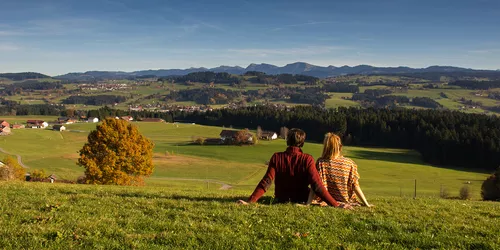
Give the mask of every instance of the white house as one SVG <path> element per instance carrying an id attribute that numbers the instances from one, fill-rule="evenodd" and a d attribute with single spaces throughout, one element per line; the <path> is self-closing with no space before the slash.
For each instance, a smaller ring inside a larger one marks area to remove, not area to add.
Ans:
<path id="1" fill-rule="evenodd" d="M 27 122 L 27 126 L 25 127 L 32 128 L 40 128 L 44 129 L 44 128 L 48 127 L 48 123 L 44 121 L 40 120 L 28 120 Z"/>
<path id="2" fill-rule="evenodd" d="M 274 140 L 278 138 L 278 137 L 277 133 L 270 131 L 263 131 L 261 137 L 261 139 L 268 140 Z"/>
<path id="3" fill-rule="evenodd" d="M 92 123 L 96 123 L 100 121 L 99 120 L 97 117 L 89 117 L 88 120 L 88 122 Z"/>
<path id="4" fill-rule="evenodd" d="M 53 130 L 58 131 L 65 131 L 66 129 L 67 128 L 63 125 L 53 125 Z"/>

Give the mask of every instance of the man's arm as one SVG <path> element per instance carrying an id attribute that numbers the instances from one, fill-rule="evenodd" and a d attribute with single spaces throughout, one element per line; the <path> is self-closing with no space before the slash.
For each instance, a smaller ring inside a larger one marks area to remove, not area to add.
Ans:
<path id="1" fill-rule="evenodd" d="M 311 156 L 309 160 L 308 158 L 308 164 L 307 166 L 309 182 L 313 191 L 315 192 L 317 196 L 321 198 L 323 201 L 327 202 L 330 206 L 339 207 L 339 203 L 330 195 L 324 186 L 319 175 L 314 163 L 314 160 Z"/>
<path id="2" fill-rule="evenodd" d="M 275 164 L 274 155 L 270 160 L 266 174 L 264 176 L 255 189 L 251 196 L 249 197 L 248 202 L 253 203 L 258 201 L 261 197 L 268 189 L 272 184 L 273 181 L 275 177 L 275 170 L 276 172 Z"/>

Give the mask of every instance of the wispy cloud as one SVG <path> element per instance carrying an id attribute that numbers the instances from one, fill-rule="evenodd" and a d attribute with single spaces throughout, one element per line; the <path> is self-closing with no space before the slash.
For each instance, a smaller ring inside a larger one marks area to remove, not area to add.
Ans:
<path id="1" fill-rule="evenodd" d="M 20 50 L 20 47 L 15 45 L 9 44 L 0 44 L 0 51 L 5 52 L 10 52 Z"/>
<path id="2" fill-rule="evenodd" d="M 228 52 L 233 53 L 249 55 L 264 57 L 268 56 L 281 55 L 289 55 L 293 56 L 306 55 L 314 55 L 331 53 L 332 52 L 337 51 L 352 50 L 348 47 L 338 46 L 308 46 L 306 47 L 291 48 L 275 49 L 261 49 L 257 48 L 241 49 L 228 49 Z"/>
<path id="3" fill-rule="evenodd" d="M 485 54 L 498 53 L 500 52 L 500 48 L 498 49 L 487 49 L 471 50 L 467 51 L 468 53 L 473 54 Z"/>
<path id="4" fill-rule="evenodd" d="M 289 28 L 297 27 L 310 26 L 318 25 L 329 24 L 339 23 L 340 22 L 332 21 L 311 21 L 309 22 L 299 23 L 287 25 L 281 26 L 283 27 L 277 27 L 270 30 L 275 31 L 283 30 Z"/>

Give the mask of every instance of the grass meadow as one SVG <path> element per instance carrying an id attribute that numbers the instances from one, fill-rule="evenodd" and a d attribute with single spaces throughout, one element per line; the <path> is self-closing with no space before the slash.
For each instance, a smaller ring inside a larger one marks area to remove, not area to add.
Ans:
<path id="1" fill-rule="evenodd" d="M 448 167 L 432 166 L 423 162 L 417 152 L 409 150 L 378 148 L 346 147 L 344 153 L 358 164 L 361 186 L 371 204 L 375 204 L 375 208 L 358 208 L 352 212 L 331 208 L 305 207 L 283 204 L 271 206 L 273 190 L 269 190 L 257 205 L 237 206 L 234 201 L 248 197 L 266 170 L 266 164 L 273 152 L 285 150 L 285 140 L 261 141 L 255 146 L 204 146 L 190 144 L 194 137 L 217 137 L 223 128 L 189 124 L 147 123 L 134 122 L 141 132 L 154 141 L 154 174 L 147 179 L 145 187 L 127 187 L 15 182 L 0 182 L 0 248 L 70 248 L 143 248 L 272 249 L 279 248 L 302 249 L 306 248 L 337 249 L 416 249 L 443 248 L 496 249 L 500 248 L 500 203 L 480 201 L 480 185 L 489 174 Z M 83 168 L 76 165 L 77 152 L 86 141 L 87 135 L 97 124 L 80 123 L 67 125 L 68 131 L 60 132 L 34 129 L 14 130 L 13 135 L 0 137 L 0 147 L 12 154 L 21 155 L 29 169 L 44 169 L 49 174 L 53 173 L 60 178 L 74 179 L 83 174 Z M 464 201 L 456 199 L 459 189 L 466 184 L 473 192 L 472 200 Z M 316 158 L 321 154 L 322 145 L 314 143 L 306 143 L 303 150 Z M 0 117 L 12 123 L 26 121 L 24 117 Z M 444 189 L 451 194 L 452 199 L 440 199 L 439 194 Z M 415 179 L 417 182 L 417 199 L 413 199 Z"/>

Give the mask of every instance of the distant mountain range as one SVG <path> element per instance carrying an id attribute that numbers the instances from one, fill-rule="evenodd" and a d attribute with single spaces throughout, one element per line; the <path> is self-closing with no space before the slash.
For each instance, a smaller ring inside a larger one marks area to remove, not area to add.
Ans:
<path id="1" fill-rule="evenodd" d="M 221 66 L 214 68 L 206 68 L 172 69 L 144 70 L 132 72 L 112 71 L 90 71 L 83 73 L 73 73 L 57 76 L 54 78 L 73 80 L 79 80 L 100 79 L 104 78 L 109 79 L 114 79 L 145 76 L 155 76 L 160 77 L 184 75 L 195 72 L 211 71 L 214 72 L 226 72 L 232 74 L 243 74 L 248 71 L 257 71 L 272 75 L 281 74 L 300 74 L 322 78 L 350 74 L 393 74 L 416 73 L 423 73 L 432 72 L 439 73 L 462 72 L 484 72 L 490 70 L 478 70 L 448 66 L 433 66 L 425 68 L 395 67 L 376 67 L 368 65 L 348 66 L 337 67 L 333 66 L 322 67 L 302 62 L 296 62 L 281 67 L 269 64 L 251 64 L 245 68 L 237 66 Z M 490 71 L 494 73 L 499 71 Z"/>

